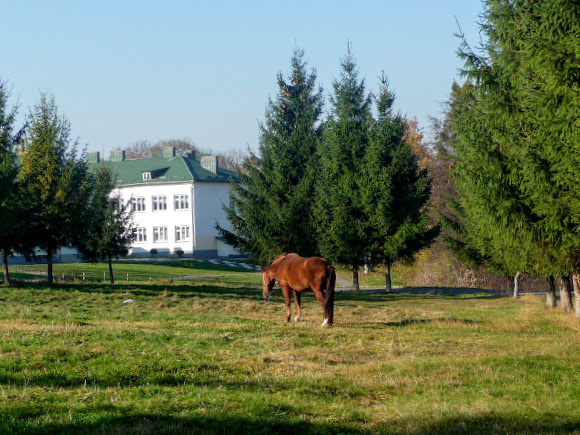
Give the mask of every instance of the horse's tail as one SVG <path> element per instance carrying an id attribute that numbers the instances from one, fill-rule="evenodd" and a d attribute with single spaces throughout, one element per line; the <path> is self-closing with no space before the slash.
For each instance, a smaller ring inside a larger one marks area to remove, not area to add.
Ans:
<path id="1" fill-rule="evenodd" d="M 332 326 L 333 322 L 334 296 L 335 290 L 336 272 L 333 266 L 329 264 L 327 267 L 327 274 L 325 294 L 325 319 L 329 319 L 327 325 Z"/>

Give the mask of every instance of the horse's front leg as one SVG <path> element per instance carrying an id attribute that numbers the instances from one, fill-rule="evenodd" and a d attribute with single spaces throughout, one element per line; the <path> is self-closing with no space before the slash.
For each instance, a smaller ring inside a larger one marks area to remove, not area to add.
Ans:
<path id="1" fill-rule="evenodd" d="M 291 316 L 291 311 L 290 307 L 291 301 L 291 295 L 290 290 L 291 290 L 289 286 L 281 286 L 283 294 L 284 294 L 286 309 L 286 322 L 290 322 Z"/>
<path id="2" fill-rule="evenodd" d="M 294 291 L 294 296 L 297 313 L 297 314 L 294 320 L 298 323 L 301 319 L 301 293 L 296 291 Z"/>

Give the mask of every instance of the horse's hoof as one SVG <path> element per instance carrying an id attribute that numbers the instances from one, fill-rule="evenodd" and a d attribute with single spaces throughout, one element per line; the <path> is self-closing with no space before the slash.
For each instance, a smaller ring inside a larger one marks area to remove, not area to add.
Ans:
<path id="1" fill-rule="evenodd" d="M 324 319 L 323 324 L 322 322 L 322 327 L 326 327 L 328 324 L 328 319 Z"/>
<path id="2" fill-rule="evenodd" d="M 296 316 L 294 320 L 295 322 L 299 322 L 301 319 L 301 317 L 300 316 Z"/>

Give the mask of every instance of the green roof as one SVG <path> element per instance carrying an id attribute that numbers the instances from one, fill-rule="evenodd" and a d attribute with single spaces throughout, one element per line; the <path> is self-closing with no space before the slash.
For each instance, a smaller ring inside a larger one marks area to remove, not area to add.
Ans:
<path id="1" fill-rule="evenodd" d="M 236 174 L 230 171 L 218 168 L 216 174 L 203 168 L 200 162 L 186 157 L 178 156 L 170 158 L 147 158 L 129 159 L 121 161 L 107 161 L 96 164 L 106 164 L 111 167 L 117 178 L 117 185 L 148 184 L 191 181 L 204 182 L 230 182 L 232 179 L 237 180 Z M 151 174 L 149 179 L 144 180 L 143 174 L 148 172 Z"/>

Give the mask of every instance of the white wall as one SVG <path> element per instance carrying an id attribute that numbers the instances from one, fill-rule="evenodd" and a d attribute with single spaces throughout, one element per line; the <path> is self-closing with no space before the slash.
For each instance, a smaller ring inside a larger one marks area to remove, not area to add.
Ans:
<path id="1" fill-rule="evenodd" d="M 134 211 L 133 216 L 135 228 L 146 228 L 147 241 L 143 242 L 135 240 L 129 255 L 140 255 L 149 256 L 150 250 L 154 248 L 158 250 L 160 255 L 174 254 L 176 249 L 181 249 L 187 254 L 193 254 L 199 256 L 226 256 L 238 254 L 233 248 L 220 242 L 218 247 L 218 233 L 215 227 L 216 220 L 224 229 L 230 229 L 230 224 L 223 209 L 223 205 L 229 205 L 230 197 L 230 183 L 190 182 L 182 183 L 148 184 L 129 186 L 123 186 L 117 189 L 125 205 L 134 197 L 145 197 L 145 211 Z M 175 226 L 190 226 L 190 238 L 180 243 L 175 240 Z M 174 195 L 188 195 L 189 203 L 189 208 L 185 210 L 174 210 Z M 154 227 L 167 227 L 168 238 L 167 242 L 153 242 Z M 167 200 L 167 210 L 153 211 L 153 204 L 152 197 L 165 195 Z"/>
<path id="2" fill-rule="evenodd" d="M 147 238 L 145 242 L 134 241 L 130 255 L 150 255 L 149 251 L 154 248 L 158 250 L 160 254 L 174 253 L 178 248 L 189 254 L 193 253 L 194 241 L 194 233 L 192 199 L 192 182 L 184 183 L 158 184 L 149 184 L 130 186 L 123 186 L 118 189 L 124 205 L 128 203 L 132 197 L 145 197 L 145 211 L 135 211 L 132 216 L 136 228 L 145 228 Z M 188 195 L 189 208 L 184 210 L 174 210 L 174 195 Z M 175 226 L 189 226 L 189 239 L 179 242 L 175 241 Z M 153 204 L 152 197 L 166 195 L 167 206 L 166 210 L 153 211 Z M 154 227 L 167 227 L 167 242 L 154 242 Z"/>
<path id="3" fill-rule="evenodd" d="M 230 230 L 230 224 L 222 205 L 229 205 L 230 197 L 230 183 L 195 182 L 194 186 L 195 208 L 195 219 L 196 235 L 195 246 L 198 251 L 215 251 L 215 255 L 225 256 L 237 254 L 229 245 L 220 245 L 218 254 L 218 242 L 217 238 L 219 235 L 215 227 L 216 221 L 224 229 Z"/>

